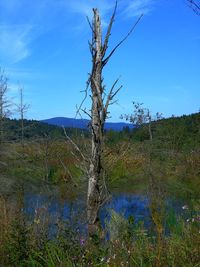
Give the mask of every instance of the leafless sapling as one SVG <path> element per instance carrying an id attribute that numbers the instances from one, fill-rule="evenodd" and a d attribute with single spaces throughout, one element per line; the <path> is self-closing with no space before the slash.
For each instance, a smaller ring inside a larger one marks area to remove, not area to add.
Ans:
<path id="1" fill-rule="evenodd" d="M 126 114 L 121 116 L 122 120 L 124 118 L 137 126 L 146 125 L 148 128 L 149 138 L 151 142 L 153 140 L 152 125 L 152 121 L 159 120 L 162 118 L 162 114 L 158 112 L 157 112 L 155 116 L 152 116 L 152 115 L 149 109 L 143 107 L 143 103 L 133 102 L 133 108 L 134 106 L 133 114 L 127 115 Z"/>
<path id="2" fill-rule="evenodd" d="M 8 91 L 8 79 L 4 71 L 0 67 L 0 143 L 2 143 L 4 139 L 5 135 L 4 130 L 4 123 L 5 119 L 9 116 L 11 112 L 10 113 L 10 108 L 11 104 L 7 97 Z"/>
<path id="3" fill-rule="evenodd" d="M 23 147 L 24 144 L 24 116 L 27 111 L 29 107 L 29 105 L 25 103 L 24 102 L 24 97 L 23 93 L 24 91 L 24 87 L 20 86 L 19 89 L 20 100 L 19 104 L 15 105 L 17 106 L 17 112 L 18 112 L 20 116 L 21 126 L 21 143 Z"/>

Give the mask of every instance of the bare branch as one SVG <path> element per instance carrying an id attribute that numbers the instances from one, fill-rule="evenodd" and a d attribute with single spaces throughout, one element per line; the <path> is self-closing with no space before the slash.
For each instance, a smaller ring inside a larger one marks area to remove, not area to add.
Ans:
<path id="1" fill-rule="evenodd" d="M 127 38 L 129 37 L 136 27 L 138 23 L 139 23 L 143 16 L 143 14 L 141 14 L 141 15 L 131 29 L 128 33 L 115 47 L 110 53 L 103 61 L 103 66 L 105 66 L 109 60 L 110 58 L 120 45 L 122 45 Z"/>
<path id="2" fill-rule="evenodd" d="M 119 103 L 118 102 L 118 99 L 114 101 L 109 103 L 109 106 L 115 104 Z"/>
<path id="3" fill-rule="evenodd" d="M 86 163 L 83 165 L 86 165 L 87 162 L 91 163 L 91 159 L 87 157 L 83 154 L 81 150 L 75 142 L 68 136 L 64 127 L 63 128 L 63 129 L 65 136 L 70 143 L 72 144 L 75 149 L 80 155 L 84 161 Z M 84 170 L 86 172 L 87 172 L 86 169 L 87 171 L 87 166 L 85 166 Z"/>
<path id="4" fill-rule="evenodd" d="M 113 99 L 122 88 L 124 86 L 121 85 L 114 93 L 112 96 L 111 101 Z"/>
<path id="5" fill-rule="evenodd" d="M 187 1 L 193 10 L 197 15 L 200 15 L 200 2 L 198 1 L 199 2 L 192 0 L 187 0 Z"/>
<path id="6" fill-rule="evenodd" d="M 86 158 L 81 151 L 76 143 L 67 135 L 66 130 L 63 126 L 63 129 L 65 136 L 68 140 L 74 147 L 79 153 L 84 160 L 87 161 Z"/>
<path id="7" fill-rule="evenodd" d="M 107 112 L 110 101 L 114 100 L 113 99 L 120 90 L 122 87 L 121 85 L 113 94 L 113 91 L 115 87 L 119 80 L 119 77 L 114 83 L 111 88 L 109 93 L 107 97 L 106 103 L 104 107 L 104 110 L 103 115 L 105 119 L 106 117 L 108 112 Z"/>
<path id="8" fill-rule="evenodd" d="M 92 23 L 91 24 L 90 20 L 88 16 L 86 16 L 87 21 L 89 25 L 92 32 L 93 33 L 94 33 Z"/>
<path id="9" fill-rule="evenodd" d="M 115 7 L 113 13 L 112 17 L 111 17 L 109 25 L 107 31 L 105 38 L 103 47 L 102 52 L 102 53 L 103 58 L 105 54 L 108 47 L 109 38 L 111 34 L 112 25 L 113 25 L 116 13 L 118 2 L 116 1 Z"/>
<path id="10" fill-rule="evenodd" d="M 88 114 L 90 113 L 85 110 L 87 109 L 81 109 L 81 111 L 87 115 L 90 119 L 92 118 L 91 114 Z"/>
<path id="11" fill-rule="evenodd" d="M 82 91 L 83 93 L 84 91 L 85 95 L 79 107 L 78 106 L 77 111 L 75 117 L 76 119 L 77 117 L 77 115 L 80 114 L 80 110 L 81 110 L 84 103 L 87 98 L 88 94 L 88 90 L 91 82 L 91 74 L 89 74 L 89 77 L 86 83 L 86 89 Z"/>

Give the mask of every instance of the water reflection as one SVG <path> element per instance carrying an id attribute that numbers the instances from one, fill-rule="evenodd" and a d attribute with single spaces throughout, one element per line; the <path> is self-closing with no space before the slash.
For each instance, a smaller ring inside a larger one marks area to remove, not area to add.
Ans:
<path id="1" fill-rule="evenodd" d="M 112 198 L 109 203 L 107 203 L 100 213 L 101 221 L 104 225 L 105 219 L 110 219 L 110 212 L 109 212 L 111 209 L 127 218 L 131 216 L 134 218 L 134 222 L 137 223 L 141 221 L 143 221 L 145 226 L 149 225 L 150 219 L 149 202 L 148 198 L 140 195 L 121 193 L 116 193 L 118 194 L 113 194 Z"/>
<path id="2" fill-rule="evenodd" d="M 60 201 L 59 197 L 53 196 L 47 196 L 40 194 L 33 194 L 30 193 L 25 195 L 25 206 L 24 211 L 30 218 L 34 218 L 36 211 L 44 206 L 54 223 L 58 218 L 63 221 L 69 220 L 73 221 L 73 217 L 79 217 L 80 223 L 86 223 L 86 216 L 85 212 L 86 208 L 85 204 L 86 202 L 84 197 L 80 196 L 75 200 L 72 201 L 68 200 L 64 202 Z M 130 216 L 134 217 L 134 220 L 137 224 L 140 220 L 144 222 L 144 225 L 148 225 L 150 220 L 149 202 L 147 198 L 139 195 L 130 194 L 122 193 L 115 193 L 110 200 L 105 206 L 101 208 L 100 217 L 102 225 L 104 226 L 105 220 L 109 220 L 110 212 L 111 209 L 127 218 Z"/>
<path id="3" fill-rule="evenodd" d="M 86 195 L 83 194 L 71 199 L 67 194 L 65 199 L 58 191 L 54 192 L 49 191 L 48 194 L 42 190 L 38 193 L 37 191 L 32 191 L 22 190 L 20 194 L 13 194 L 11 200 L 7 199 L 9 209 L 11 210 L 13 204 L 15 206 L 14 210 L 21 210 L 25 215 L 27 223 L 31 225 L 33 224 L 38 227 L 47 226 L 48 232 L 51 236 L 55 236 L 60 226 L 66 229 L 66 226 L 82 232 L 84 234 L 86 231 L 86 225 L 87 221 L 86 214 Z M 131 217 L 131 221 L 135 224 L 141 222 L 148 231 L 154 231 L 155 227 L 152 221 L 152 210 L 150 210 L 150 199 L 146 196 L 128 193 L 113 193 L 112 197 L 100 211 L 100 221 L 102 226 L 105 227 L 105 224 L 110 221 L 112 209 L 118 214 L 128 219 Z M 165 203 L 167 214 L 171 216 L 171 223 L 176 224 L 176 220 L 173 216 L 177 214 L 185 217 L 186 211 L 182 210 L 182 205 L 181 201 L 169 199 Z M 167 216 L 164 216 L 164 220 L 163 223 L 165 234 L 169 233 L 167 226 Z"/>

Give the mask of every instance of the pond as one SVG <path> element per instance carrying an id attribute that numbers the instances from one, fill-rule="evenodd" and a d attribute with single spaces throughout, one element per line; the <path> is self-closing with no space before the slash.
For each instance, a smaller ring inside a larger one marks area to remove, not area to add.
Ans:
<path id="1" fill-rule="evenodd" d="M 20 189 L 14 191 L 6 197 L 7 205 L 7 209 L 14 210 L 12 211 L 18 210 L 22 211 L 28 224 L 34 223 L 46 227 L 51 235 L 57 234 L 58 225 L 67 225 L 79 231 L 86 232 L 86 225 L 87 221 L 86 214 L 86 190 L 80 190 L 82 193 L 77 194 L 77 188 L 68 189 L 55 186 L 33 186 L 29 184 L 28 185 L 20 187 Z M 108 202 L 100 209 L 100 221 L 103 228 L 110 222 L 113 214 L 117 214 L 118 217 L 124 218 L 129 220 L 136 225 L 141 223 L 147 231 L 153 231 L 154 225 L 152 218 L 152 204 L 149 196 L 142 194 L 131 193 L 125 191 L 112 192 L 112 196 Z M 190 215 L 188 210 L 181 208 L 186 204 L 176 199 L 167 198 L 160 206 L 160 200 L 157 199 L 158 206 L 156 208 L 154 202 L 154 213 L 156 211 L 161 218 L 164 226 L 165 232 L 166 234 L 168 231 L 167 221 L 170 214 L 171 218 L 170 219 L 175 225 L 177 216 L 181 216 L 185 221 Z"/>
<path id="2" fill-rule="evenodd" d="M 56 233 L 57 226 L 59 222 L 66 222 L 80 231 L 85 231 L 86 227 L 86 201 L 85 196 L 81 195 L 73 199 L 61 200 L 58 195 L 48 195 L 41 193 L 26 193 L 24 196 L 24 211 L 30 221 L 34 220 L 40 217 L 40 220 L 44 220 L 48 217 L 48 222 L 50 226 L 51 233 Z M 100 213 L 100 218 L 101 224 L 104 228 L 106 223 L 110 221 L 112 212 L 114 211 L 117 214 L 126 219 L 131 218 L 134 224 L 142 223 L 147 230 L 153 229 L 153 225 L 150 206 L 150 201 L 147 196 L 134 194 L 123 192 L 119 193 L 113 192 L 111 199 L 101 208 Z M 187 217 L 186 210 L 182 210 L 183 203 L 180 201 L 169 199 L 165 201 L 165 210 L 169 211 L 174 217 L 179 215 L 185 218 Z M 166 222 L 164 219 L 163 223 L 165 226 L 165 232 L 168 232 Z"/>

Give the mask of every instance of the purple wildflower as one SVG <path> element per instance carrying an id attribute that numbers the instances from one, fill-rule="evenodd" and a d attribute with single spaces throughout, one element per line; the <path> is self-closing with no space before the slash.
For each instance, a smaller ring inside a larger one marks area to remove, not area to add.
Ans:
<path id="1" fill-rule="evenodd" d="M 80 238 L 80 244 L 82 247 L 85 243 L 85 239 L 84 238 Z"/>

